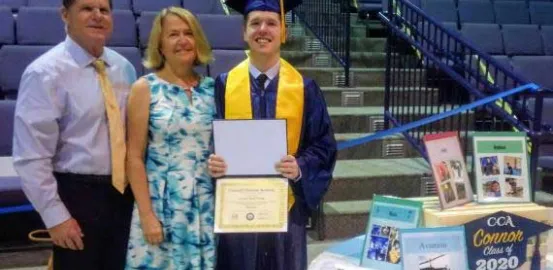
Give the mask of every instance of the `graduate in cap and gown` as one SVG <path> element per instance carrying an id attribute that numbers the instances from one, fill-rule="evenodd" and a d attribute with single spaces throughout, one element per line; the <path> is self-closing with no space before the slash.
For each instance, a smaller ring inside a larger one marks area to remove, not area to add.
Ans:
<path id="1" fill-rule="evenodd" d="M 245 15 L 244 38 L 250 49 L 249 57 L 229 71 L 218 76 L 215 82 L 215 96 L 218 119 L 287 119 L 287 153 L 276 166 L 279 172 L 291 182 L 288 196 L 289 208 L 289 224 L 287 233 L 256 233 L 220 234 L 217 255 L 217 270 L 307 270 L 306 226 L 310 212 L 317 209 L 331 181 L 337 150 L 330 119 L 322 92 L 314 81 L 304 77 L 292 66 L 280 57 L 280 46 L 285 40 L 284 13 L 296 7 L 302 1 L 266 0 L 227 0 L 226 5 Z M 223 156 L 211 155 L 208 161 L 209 171 L 214 178 L 225 176 L 226 166 Z"/>

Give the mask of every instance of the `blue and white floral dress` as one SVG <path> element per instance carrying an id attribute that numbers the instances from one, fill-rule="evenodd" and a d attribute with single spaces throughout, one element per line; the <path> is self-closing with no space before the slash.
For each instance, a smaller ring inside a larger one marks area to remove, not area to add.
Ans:
<path id="1" fill-rule="evenodd" d="M 133 213 L 127 257 L 127 269 L 213 269 L 215 264 L 215 243 L 213 230 L 214 212 L 214 186 L 207 169 L 207 160 L 210 154 L 212 142 L 212 121 L 215 115 L 214 96 L 214 80 L 203 76 L 198 86 L 192 90 L 191 101 L 182 88 L 164 81 L 153 73 L 145 76 L 150 86 L 151 97 L 148 130 L 148 142 L 145 160 L 150 196 L 154 211 L 163 226 L 164 240 L 159 246 L 150 245 L 145 241 L 136 204 Z"/>

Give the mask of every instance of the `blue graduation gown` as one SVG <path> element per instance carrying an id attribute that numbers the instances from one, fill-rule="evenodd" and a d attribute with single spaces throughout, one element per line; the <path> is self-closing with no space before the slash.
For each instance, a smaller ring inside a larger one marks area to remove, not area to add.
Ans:
<path id="1" fill-rule="evenodd" d="M 289 214 L 289 225 L 287 233 L 266 233 L 220 234 L 217 254 L 217 270 L 302 270 L 307 269 L 307 261 L 306 226 L 310 212 L 318 208 L 321 201 L 329 186 L 336 158 L 337 150 L 330 119 L 322 92 L 313 80 L 304 78 L 304 115 L 299 147 L 296 157 L 302 176 L 298 182 L 290 181 L 296 200 Z M 264 91 L 259 87 L 250 73 L 252 112 L 255 119 L 275 118 L 275 112 L 278 83 L 278 77 L 271 81 Z M 228 73 L 218 76 L 215 82 L 215 96 L 217 112 L 217 116 L 220 120 L 225 118 L 225 87 Z"/>

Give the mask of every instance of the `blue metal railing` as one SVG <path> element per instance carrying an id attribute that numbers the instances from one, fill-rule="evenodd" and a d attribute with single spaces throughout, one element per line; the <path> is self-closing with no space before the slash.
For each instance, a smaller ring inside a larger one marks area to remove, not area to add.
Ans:
<path id="1" fill-rule="evenodd" d="M 537 173 L 538 148 L 545 134 L 549 134 L 552 128 L 542 123 L 541 114 L 544 95 L 549 95 L 550 91 L 524 91 L 501 93 L 507 89 L 519 89 L 530 82 L 505 68 L 495 59 L 477 49 L 471 42 L 464 39 L 454 31 L 448 29 L 427 15 L 417 7 L 405 0 L 388 1 L 388 12 L 379 14 L 380 19 L 388 27 L 386 77 L 385 112 L 386 128 L 397 127 L 393 131 L 401 131 L 408 142 L 426 158 L 426 153 L 422 141 L 423 136 L 430 133 L 449 131 L 458 131 L 465 153 L 470 153 L 469 140 L 469 131 L 512 130 L 528 133 L 531 155 L 531 176 L 534 186 Z M 495 101 L 481 104 L 471 102 L 484 100 L 492 96 L 498 97 Z M 369 138 L 365 138 L 349 144 L 353 145 Z"/>
<path id="2" fill-rule="evenodd" d="M 307 29 L 313 34 L 330 53 L 344 69 L 345 79 L 345 86 L 349 86 L 350 54 L 350 0 L 304 0 L 302 4 L 294 10 L 294 12 Z"/>
<path id="3" fill-rule="evenodd" d="M 342 150 L 375 140 L 382 139 L 390 135 L 407 132 L 407 131 L 453 116 L 496 101 L 513 95 L 527 91 L 534 92 L 538 91 L 540 87 L 534 83 L 530 83 L 516 88 L 501 92 L 491 96 L 487 97 L 445 112 L 422 119 L 389 129 L 367 136 L 342 142 L 338 144 L 338 150 Z"/>

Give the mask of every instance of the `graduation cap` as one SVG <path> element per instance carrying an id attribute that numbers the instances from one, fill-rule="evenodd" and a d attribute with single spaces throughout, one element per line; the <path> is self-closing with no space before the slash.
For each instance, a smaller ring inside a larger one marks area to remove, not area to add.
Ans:
<path id="1" fill-rule="evenodd" d="M 249 12 L 256 11 L 268 11 L 272 12 L 279 13 L 281 17 L 282 26 L 281 35 L 281 40 L 284 44 L 286 36 L 286 31 L 284 14 L 289 11 L 301 4 L 303 0 L 226 0 L 225 4 L 229 7 L 246 16 Z"/>

